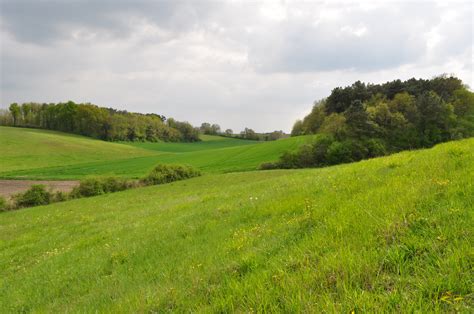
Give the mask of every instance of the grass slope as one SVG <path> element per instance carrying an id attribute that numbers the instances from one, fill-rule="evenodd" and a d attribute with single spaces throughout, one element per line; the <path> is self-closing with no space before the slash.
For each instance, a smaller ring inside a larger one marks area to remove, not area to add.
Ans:
<path id="1" fill-rule="evenodd" d="M 140 177 L 146 174 L 158 163 L 174 163 L 191 165 L 205 172 L 216 173 L 255 170 L 263 162 L 276 160 L 285 151 L 294 149 L 311 138 L 307 136 L 283 139 L 270 142 L 257 142 L 211 136 L 205 136 L 204 141 L 196 143 L 133 143 L 125 145 L 96 141 L 92 143 L 104 143 L 103 150 L 107 150 L 109 144 L 147 152 L 151 156 L 139 156 L 120 154 L 123 159 L 115 159 L 87 162 L 72 165 L 68 164 L 54 167 L 38 167 L 34 169 L 7 171 L 0 171 L 0 178 L 58 179 L 78 179 L 92 175 L 115 175 L 134 178 Z M 66 157 L 68 152 L 61 152 L 60 156 Z M 16 155 L 28 154 L 26 151 L 21 151 Z"/>
<path id="2" fill-rule="evenodd" d="M 95 140 L 85 137 L 53 131 L 33 129 L 6 127 L 0 126 L 0 145 L 1 149 L 0 160 L 0 172 L 14 171 L 37 168 L 59 166 L 96 161 L 105 161 L 142 156 L 149 156 L 154 154 L 154 153 L 144 149 L 132 147 L 125 145 Z"/>
<path id="3" fill-rule="evenodd" d="M 255 172 L 208 175 L 186 181 L 10 212 L 0 215 L 0 307 L 7 312 L 160 312 L 165 311 L 242 312 L 265 311 L 298 312 L 411 312 L 454 311 L 473 312 L 473 266 L 474 150 L 474 138 L 440 145 L 428 150 L 401 153 L 388 157 L 322 169 Z"/>

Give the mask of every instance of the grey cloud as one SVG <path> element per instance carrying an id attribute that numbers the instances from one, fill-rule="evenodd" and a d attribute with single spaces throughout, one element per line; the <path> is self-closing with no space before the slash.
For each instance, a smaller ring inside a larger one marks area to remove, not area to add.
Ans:
<path id="1" fill-rule="evenodd" d="M 282 5 L 283 16 L 267 11 L 267 4 L 259 2 L 164 1 L 126 0 L 79 1 L 0 0 L 0 106 L 25 101 L 51 102 L 71 100 L 143 112 L 156 112 L 198 124 L 207 119 L 238 131 L 247 126 L 262 131 L 282 128 L 288 131 L 295 119 L 310 109 L 313 100 L 327 96 L 332 87 L 349 84 L 358 79 L 376 83 L 398 78 L 427 77 L 445 72 L 458 75 L 472 86 L 472 8 L 468 2 L 449 6 L 455 17 L 446 20 L 447 8 L 427 2 L 383 4 L 367 8 L 355 3 L 336 4 L 298 1 Z M 439 41 L 430 48 L 429 38 L 433 35 Z"/>
<path id="2" fill-rule="evenodd" d="M 51 44 L 51 41 L 70 38 L 73 31 L 84 29 L 95 31 L 114 37 L 128 37 L 133 30 L 133 24 L 140 20 L 145 21 L 176 32 L 188 30 L 198 24 L 219 4 L 212 2 L 174 1 L 170 0 L 157 1 L 107 0 L 96 1 L 88 0 L 67 1 L 49 0 L 3 0 L 1 4 L 1 15 L 3 27 L 16 38 L 21 41 L 39 44 Z"/>
<path id="3" fill-rule="evenodd" d="M 439 23 L 439 16 L 432 4 L 424 2 L 413 8 L 413 4 L 408 7 L 403 8 L 382 7 L 368 12 L 357 8 L 340 10 L 341 18 L 316 23 L 306 20 L 287 20 L 276 25 L 271 31 L 265 30 L 254 38 L 250 56 L 252 61 L 258 70 L 266 73 L 273 72 L 308 72 L 347 69 L 366 71 L 394 67 L 404 64 L 417 62 L 427 52 L 426 36 L 429 31 Z M 416 12 L 419 14 L 410 14 L 406 12 Z"/>

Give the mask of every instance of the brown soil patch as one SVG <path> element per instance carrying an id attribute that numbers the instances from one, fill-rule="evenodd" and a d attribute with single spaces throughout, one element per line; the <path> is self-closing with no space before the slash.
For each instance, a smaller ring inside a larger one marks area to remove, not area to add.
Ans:
<path id="1" fill-rule="evenodd" d="M 50 188 L 53 192 L 60 191 L 65 192 L 69 192 L 80 183 L 77 181 L 47 181 L 25 180 L 0 180 L 0 195 L 6 198 L 10 198 L 15 194 L 25 191 L 29 189 L 31 185 L 38 184 L 45 185 L 49 190 Z"/>

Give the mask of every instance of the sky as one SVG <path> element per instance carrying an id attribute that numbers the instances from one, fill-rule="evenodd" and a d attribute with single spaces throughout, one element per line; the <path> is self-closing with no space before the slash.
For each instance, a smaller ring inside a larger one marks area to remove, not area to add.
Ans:
<path id="1" fill-rule="evenodd" d="M 199 126 L 202 122 L 218 123 L 222 129 L 232 128 L 237 133 L 247 126 L 259 132 L 278 130 L 289 132 L 296 119 L 302 118 L 310 111 L 314 101 L 328 96 L 334 87 L 349 85 L 358 80 L 374 83 L 382 83 L 393 79 L 430 78 L 445 73 L 454 75 L 473 88 L 473 4 L 469 1 L 235 1 L 69 0 L 55 1 L 31 0 L 0 0 L 0 108 L 7 108 L 11 102 L 58 102 L 71 100 L 142 113 L 158 113 Z"/>

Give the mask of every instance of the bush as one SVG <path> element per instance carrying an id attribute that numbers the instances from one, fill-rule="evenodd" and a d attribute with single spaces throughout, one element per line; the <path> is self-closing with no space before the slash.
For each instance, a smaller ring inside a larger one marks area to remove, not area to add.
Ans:
<path id="1" fill-rule="evenodd" d="M 79 185 L 73 189 L 71 193 L 71 197 L 76 198 L 93 196 L 125 190 L 133 186 L 133 184 L 125 179 L 113 177 L 108 177 L 102 178 L 88 178 L 81 181 Z"/>
<path id="2" fill-rule="evenodd" d="M 140 181 L 146 185 L 155 185 L 159 184 L 168 183 L 175 181 L 186 179 L 202 175 L 198 170 L 188 166 L 178 165 L 166 165 L 160 164 L 155 167 L 148 175 Z"/>
<path id="3" fill-rule="evenodd" d="M 312 144 L 313 148 L 313 162 L 314 166 L 319 167 L 328 165 L 329 163 L 326 158 L 327 152 L 329 148 L 333 143 L 335 140 L 333 136 L 324 134 L 320 134 Z"/>
<path id="4" fill-rule="evenodd" d="M 59 202 L 66 201 L 68 198 L 68 194 L 64 192 L 61 191 L 57 191 L 52 197 L 52 202 Z"/>
<path id="5" fill-rule="evenodd" d="M 268 162 L 267 162 L 260 164 L 259 169 L 260 170 L 269 170 L 276 169 L 280 168 L 278 164 L 276 163 Z"/>
<path id="6" fill-rule="evenodd" d="M 15 203 L 17 207 L 28 207 L 41 205 L 45 205 L 50 203 L 52 198 L 52 194 L 46 190 L 45 185 L 32 185 L 30 189 L 23 193 L 17 194 L 14 198 Z"/>
<path id="7" fill-rule="evenodd" d="M 352 158 L 352 152 L 349 141 L 342 142 L 334 141 L 329 147 L 327 151 L 326 159 L 328 163 L 329 164 L 333 165 L 343 163 L 347 163 L 353 161 Z"/>
<path id="8" fill-rule="evenodd" d="M 5 198 L 0 196 L 0 211 L 4 211 L 8 210 L 8 204 Z"/>
<path id="9" fill-rule="evenodd" d="M 386 147 L 382 140 L 374 139 L 370 139 L 365 142 L 365 146 L 367 147 L 368 151 L 368 157 L 372 158 L 373 157 L 377 157 L 386 155 L 387 153 Z"/>
<path id="10" fill-rule="evenodd" d="M 282 155 L 277 163 L 275 163 L 275 166 L 279 168 L 286 169 L 297 168 L 298 166 L 297 153 L 288 151 L 287 151 L 282 154 Z"/>
<path id="11" fill-rule="evenodd" d="M 108 178 L 103 178 L 103 188 L 105 193 L 109 193 L 121 191 L 125 190 L 131 187 L 132 187 L 133 184 L 129 181 L 125 179 L 121 178 L 113 177 L 106 177 Z"/>
<path id="12" fill-rule="evenodd" d="M 300 146 L 298 150 L 294 152 L 287 151 L 282 154 L 277 162 L 271 163 L 265 163 L 261 165 L 259 169 L 263 170 L 281 168 L 283 169 L 298 168 L 321 167 L 357 161 L 368 158 L 386 155 L 387 153 L 384 141 L 377 139 L 360 140 L 356 139 L 336 140 L 334 136 L 326 134 L 318 134 L 312 143 Z"/>
<path id="13" fill-rule="evenodd" d="M 101 183 L 100 179 L 96 178 L 89 178 L 82 180 L 79 185 L 79 186 L 73 188 L 73 189 L 71 193 L 71 197 L 75 198 L 84 197 L 94 196 L 104 194 L 103 184 Z"/>

